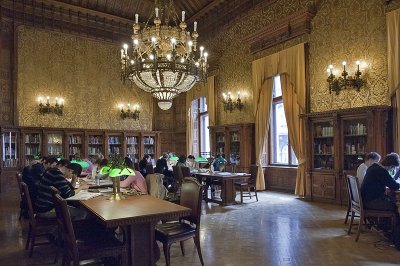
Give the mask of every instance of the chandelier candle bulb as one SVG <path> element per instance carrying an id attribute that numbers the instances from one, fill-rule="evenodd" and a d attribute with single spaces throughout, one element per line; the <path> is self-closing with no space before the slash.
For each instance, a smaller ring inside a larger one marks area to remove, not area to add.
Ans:
<path id="1" fill-rule="evenodd" d="M 343 61 L 342 63 L 343 67 L 343 71 L 346 71 L 346 61 Z"/>
<path id="2" fill-rule="evenodd" d="M 175 11 L 172 0 L 165 1 L 155 1 L 162 6 L 155 7 L 154 11 L 142 28 L 139 24 L 138 14 L 135 14 L 135 22 L 132 35 L 133 49 L 129 50 L 125 46 L 121 54 L 121 77 L 123 81 L 130 80 L 143 90 L 151 93 L 158 101 L 158 105 L 161 109 L 166 110 L 172 106 L 172 99 L 176 97 L 179 93 L 189 91 L 196 83 L 201 81 L 205 82 L 207 78 L 207 55 L 203 47 L 197 52 L 198 35 L 197 30 L 197 22 L 194 22 L 194 30 L 192 33 L 186 30 L 187 26 L 185 22 L 185 11 L 182 12 L 180 17 Z M 150 24 L 154 21 L 153 25 Z"/>
<path id="3" fill-rule="evenodd" d="M 357 70 L 359 73 L 360 69 L 360 61 L 358 60 L 356 62 L 357 66 Z"/>
<path id="4" fill-rule="evenodd" d="M 56 101 L 55 104 L 58 105 L 58 97 L 56 97 L 55 100 Z"/>
<path id="5" fill-rule="evenodd" d="M 51 97 L 47 96 L 46 99 L 47 102 L 45 103 L 50 104 L 50 98 Z"/>
<path id="6" fill-rule="evenodd" d="M 194 32 L 198 31 L 197 30 L 197 21 L 194 21 Z"/>

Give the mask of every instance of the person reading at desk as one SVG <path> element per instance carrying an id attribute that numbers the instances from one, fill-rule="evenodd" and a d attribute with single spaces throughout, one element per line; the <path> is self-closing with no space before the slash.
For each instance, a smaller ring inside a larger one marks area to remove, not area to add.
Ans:
<path id="1" fill-rule="evenodd" d="M 365 162 L 359 165 L 357 169 L 357 176 L 360 186 L 362 183 L 364 178 L 367 171 L 368 167 L 374 164 L 374 163 L 378 163 L 380 161 L 381 157 L 378 153 L 374 152 L 371 152 L 367 154 L 365 158 Z"/>
<path id="2" fill-rule="evenodd" d="M 78 176 L 81 174 L 82 168 L 79 164 L 73 163 L 61 167 L 49 168 L 44 174 L 37 186 L 37 195 L 36 200 L 34 203 L 35 209 L 39 215 L 50 217 L 55 217 L 54 203 L 53 202 L 52 193 L 50 189 L 50 185 L 54 187 L 60 191 L 60 196 L 65 199 L 70 197 L 82 190 L 88 189 L 89 185 L 81 183 L 78 189 L 74 190 Z M 75 220 L 84 219 L 87 217 L 87 213 L 80 209 L 69 206 L 71 216 Z M 67 180 L 69 178 L 71 182 Z"/>
<path id="3" fill-rule="evenodd" d="M 394 170 L 400 166 L 400 159 L 398 154 L 394 153 L 390 153 L 382 160 L 380 164 L 375 163 L 368 167 L 367 171 L 361 186 L 361 195 L 366 209 L 370 209 L 388 211 L 395 211 L 396 209 L 394 191 L 399 189 L 400 185 L 395 181 L 389 173 L 390 170 Z M 387 187 L 390 191 L 388 194 Z"/>
<path id="4" fill-rule="evenodd" d="M 134 171 L 134 167 L 132 161 L 129 157 L 125 157 L 124 161 L 126 166 L 131 169 L 136 173 L 133 175 L 125 176 L 121 176 L 120 179 L 120 186 L 124 188 L 130 187 L 141 193 L 146 194 L 147 194 L 147 186 L 145 178 L 142 175 L 139 171 Z"/>
<path id="5" fill-rule="evenodd" d="M 196 167 L 195 157 L 192 155 L 188 155 L 187 158 L 186 162 L 186 166 L 191 168 L 192 169 Z"/>

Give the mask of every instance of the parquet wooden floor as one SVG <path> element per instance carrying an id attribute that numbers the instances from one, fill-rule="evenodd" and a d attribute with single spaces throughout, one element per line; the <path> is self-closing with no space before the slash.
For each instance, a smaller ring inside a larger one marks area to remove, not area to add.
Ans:
<path id="1" fill-rule="evenodd" d="M 201 243 L 205 265 L 216 266 L 225 265 L 230 266 L 249 265 L 253 266 L 266 265 L 400 265 L 400 251 L 389 245 L 379 233 L 365 230 L 361 235 L 358 243 L 354 241 L 354 234 L 347 236 L 346 227 L 343 223 L 345 211 L 345 207 L 327 204 L 304 201 L 293 195 L 274 192 L 260 192 L 258 201 L 247 199 L 243 205 L 221 207 L 212 203 L 204 204 L 201 228 Z M 24 249 L 27 221 L 18 222 L 18 198 L 16 188 L 1 191 L 0 198 L 0 266 L 29 265 L 51 265 L 54 258 L 54 249 L 44 246 L 36 249 L 32 258 L 28 258 L 28 254 Z M 186 241 L 185 245 L 186 255 L 182 257 L 178 243 L 171 248 L 171 264 L 183 266 L 190 265 L 200 265 L 196 250 L 192 241 Z M 163 253 L 157 265 L 165 265 Z"/>

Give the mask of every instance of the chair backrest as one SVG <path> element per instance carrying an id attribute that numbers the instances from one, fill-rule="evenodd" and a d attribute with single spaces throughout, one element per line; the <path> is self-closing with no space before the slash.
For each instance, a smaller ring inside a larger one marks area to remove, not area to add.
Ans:
<path id="1" fill-rule="evenodd" d="M 176 181 L 180 183 L 181 183 L 183 179 L 182 170 L 181 172 L 181 167 L 177 166 L 172 166 L 173 171 L 173 175 L 175 180 Z"/>
<path id="2" fill-rule="evenodd" d="M 258 165 L 253 165 L 255 164 L 251 165 L 250 166 L 250 173 L 251 177 L 248 179 L 248 183 L 254 185 L 256 184 L 258 172 Z"/>
<path id="3" fill-rule="evenodd" d="M 21 197 L 23 192 L 22 189 L 21 185 L 22 179 L 22 174 L 18 172 L 17 174 L 16 172 L 16 177 L 17 185 L 21 195 Z"/>
<path id="4" fill-rule="evenodd" d="M 191 177 L 190 167 L 188 167 L 184 166 L 186 167 L 181 167 L 182 176 L 183 178 L 187 177 Z"/>
<path id="5" fill-rule="evenodd" d="M 198 228 L 200 224 L 201 209 L 202 193 L 203 187 L 195 178 L 191 177 L 185 177 L 182 184 L 180 201 L 180 205 L 184 206 L 192 210 L 190 217 L 185 217 L 185 219 L 195 224 Z"/>
<path id="6" fill-rule="evenodd" d="M 229 165 L 225 165 L 224 172 L 236 173 L 235 172 L 235 165 L 231 164 Z"/>
<path id="7" fill-rule="evenodd" d="M 154 168 L 152 164 L 147 164 L 146 166 L 146 170 L 147 174 L 154 174 Z"/>
<path id="8" fill-rule="evenodd" d="M 134 164 L 134 168 L 136 171 L 140 171 L 139 164 L 140 163 L 135 162 Z"/>
<path id="9" fill-rule="evenodd" d="M 152 174 L 148 174 L 145 179 L 146 179 L 147 188 L 149 196 L 150 195 L 161 199 L 165 199 L 167 192 L 167 190 L 163 184 L 163 179 L 164 175 L 162 174 L 154 173 Z"/>
<path id="10" fill-rule="evenodd" d="M 29 222 L 33 228 L 36 224 L 35 216 L 34 214 L 33 207 L 29 191 L 27 184 L 25 182 L 21 182 L 21 189 L 22 193 L 21 194 L 26 207 L 27 207 L 29 219 Z"/>
<path id="11" fill-rule="evenodd" d="M 351 202 L 352 209 L 353 209 L 360 212 L 363 210 L 363 204 L 359 186 L 358 179 L 357 177 L 351 175 L 347 175 L 347 180 L 348 192 L 350 197 L 349 198 Z"/>
<path id="12" fill-rule="evenodd" d="M 59 228 L 61 232 L 65 247 L 67 250 L 69 257 L 74 263 L 74 265 L 79 265 L 79 255 L 75 235 L 69 210 L 66 202 L 59 194 L 55 193 L 53 196 L 55 207 L 57 217 L 57 221 L 60 228 Z"/>

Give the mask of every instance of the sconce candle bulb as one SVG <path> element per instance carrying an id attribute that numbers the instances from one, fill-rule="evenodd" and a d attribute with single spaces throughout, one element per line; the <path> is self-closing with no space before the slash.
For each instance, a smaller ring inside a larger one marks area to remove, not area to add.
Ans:
<path id="1" fill-rule="evenodd" d="M 237 109 L 241 111 L 243 108 L 243 104 L 240 97 L 241 93 L 242 92 L 238 91 L 237 96 L 238 97 L 236 101 L 234 102 L 231 97 L 231 92 L 226 93 L 228 94 L 223 93 L 223 101 L 224 111 L 228 111 L 232 112 L 235 109 Z"/>
<path id="2" fill-rule="evenodd" d="M 341 89 L 353 88 L 359 91 L 362 86 L 367 82 L 361 78 L 361 74 L 359 66 L 360 66 L 360 61 L 358 60 L 356 61 L 357 69 L 354 76 L 354 77 L 348 75 L 348 73 L 346 69 L 347 62 L 345 61 L 342 62 L 343 67 L 343 71 L 341 75 L 341 77 L 336 78 L 332 71 L 333 67 L 332 65 L 329 65 L 327 71 L 329 74 L 327 81 L 329 84 L 329 94 L 330 92 L 331 94 L 333 90 L 338 95 Z"/>
<path id="3" fill-rule="evenodd" d="M 39 97 L 39 110 L 40 114 L 44 115 L 45 114 L 53 113 L 59 116 L 63 115 L 63 104 L 64 100 L 62 99 L 60 99 L 60 103 L 61 103 L 59 106 L 59 100 L 57 96 L 55 99 L 55 104 L 53 107 L 50 103 L 50 97 L 48 96 L 46 96 L 46 104 L 43 104 L 42 101 L 42 97 Z"/>
<path id="4" fill-rule="evenodd" d="M 140 113 L 139 106 L 138 104 L 134 105 L 134 109 L 132 112 L 131 108 L 131 104 L 128 103 L 127 105 L 127 109 L 125 112 L 124 107 L 124 105 L 122 104 L 119 105 L 120 111 L 120 116 L 122 119 L 129 118 L 136 120 L 140 119 L 139 118 Z"/>

